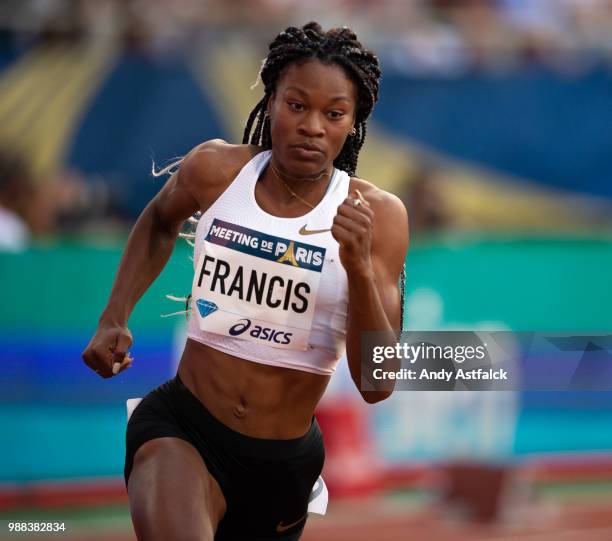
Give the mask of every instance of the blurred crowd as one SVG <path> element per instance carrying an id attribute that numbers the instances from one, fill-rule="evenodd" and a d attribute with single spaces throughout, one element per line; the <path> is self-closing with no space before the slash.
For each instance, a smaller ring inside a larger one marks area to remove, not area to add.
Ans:
<path id="1" fill-rule="evenodd" d="M 377 51 L 388 65 L 407 72 L 452 73 L 467 69 L 502 69 L 531 62 L 542 62 L 565 69 L 595 61 L 608 63 L 612 57 L 612 0 L 248 0 L 25 0 L 4 0 L 0 5 L 0 29 L 4 41 L 17 46 L 24 46 L 38 40 L 110 38 L 121 40 L 128 48 L 149 54 L 192 51 L 194 41 L 229 40 L 248 29 L 249 38 L 265 42 L 283 26 L 317 20 L 325 26 L 350 24 L 364 41 Z"/>
<path id="2" fill-rule="evenodd" d="M 111 42 L 126 51 L 146 56 L 191 55 L 211 44 L 244 46 L 263 51 L 270 38 L 285 26 L 317 20 L 325 27 L 347 24 L 354 28 L 362 41 L 380 56 L 386 73 L 394 70 L 408 75 L 445 77 L 478 70 L 496 72 L 537 65 L 579 74 L 593 66 L 612 66 L 612 0 L 247 0 L 3 0 L 0 4 L 0 53 L 17 53 L 37 45 L 64 42 Z M 130 221 L 104 179 L 86 178 L 78 171 L 60 170 L 48 178 L 33 178 L 27 166 L 8 150 L 0 148 L 0 249 L 14 250 L 26 246 L 30 237 L 50 237 L 57 233 L 124 232 Z M 452 218 L 439 188 L 442 172 L 424 161 L 412 179 L 406 179 L 403 197 L 411 211 L 413 231 L 435 231 L 453 226 Z"/>
<path id="3" fill-rule="evenodd" d="M 33 238 L 43 242 L 54 239 L 58 235 L 69 236 L 80 235 L 101 237 L 122 234 L 127 224 L 127 218 L 119 206 L 114 203 L 107 184 L 102 178 L 93 178 L 85 179 L 80 172 L 68 169 L 61 169 L 53 174 L 35 178 L 20 155 L 0 148 L 0 252 L 19 252 L 27 249 Z"/>

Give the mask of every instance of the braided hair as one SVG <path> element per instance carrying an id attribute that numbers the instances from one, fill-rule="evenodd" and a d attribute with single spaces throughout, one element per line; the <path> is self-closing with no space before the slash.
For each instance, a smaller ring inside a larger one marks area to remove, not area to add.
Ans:
<path id="1" fill-rule="evenodd" d="M 348 136 L 340 153 L 334 161 L 334 166 L 353 176 L 356 171 L 358 156 L 366 138 L 366 121 L 373 109 L 378 97 L 379 80 L 381 75 L 378 59 L 372 52 L 364 48 L 353 31 L 346 27 L 334 28 L 325 33 L 317 22 L 310 22 L 301 28 L 289 27 L 275 38 L 269 46 L 269 52 L 259 73 L 264 86 L 264 96 L 255 106 L 248 118 L 244 131 L 243 144 L 259 145 L 267 149 L 272 148 L 272 144 L 269 119 L 266 114 L 268 103 L 286 69 L 292 64 L 316 59 L 326 64 L 336 64 L 343 68 L 347 75 L 354 83 L 358 91 L 358 101 L 356 109 L 355 134 Z"/>

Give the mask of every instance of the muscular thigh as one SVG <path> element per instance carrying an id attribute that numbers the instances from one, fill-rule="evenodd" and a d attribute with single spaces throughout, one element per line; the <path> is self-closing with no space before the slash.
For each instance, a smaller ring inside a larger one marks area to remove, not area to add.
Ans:
<path id="1" fill-rule="evenodd" d="M 131 514 L 138 541 L 175 540 L 212 541 L 217 525 L 225 513 L 225 500 L 218 484 L 208 471 L 205 464 L 196 449 L 188 442 L 179 438 L 165 437 L 151 440 L 143 444 L 135 454 L 133 467 L 129 478 L 128 489 Z"/>

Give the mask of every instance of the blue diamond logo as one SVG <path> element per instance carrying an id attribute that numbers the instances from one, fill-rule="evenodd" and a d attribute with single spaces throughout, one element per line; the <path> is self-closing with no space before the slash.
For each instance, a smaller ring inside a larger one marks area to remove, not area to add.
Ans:
<path id="1" fill-rule="evenodd" d="M 218 306 L 213 302 L 200 299 L 199 298 L 196 302 L 197 307 L 201 317 L 204 318 L 214 312 L 218 310 Z"/>

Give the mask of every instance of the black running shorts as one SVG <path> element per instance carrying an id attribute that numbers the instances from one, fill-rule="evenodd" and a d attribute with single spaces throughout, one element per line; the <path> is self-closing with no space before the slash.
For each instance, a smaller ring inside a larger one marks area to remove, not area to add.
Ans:
<path id="1" fill-rule="evenodd" d="M 322 434 L 315 419 L 306 435 L 295 439 L 279 440 L 255 438 L 243 435 L 229 428 L 214 417 L 177 376 L 146 395 L 132 414 L 127 427 L 126 442 L 125 480 L 127 485 L 136 451 L 144 442 L 161 437 L 176 437 L 188 441 L 198 450 L 211 474 L 219 483 L 227 504 L 226 514 L 219 524 L 215 541 L 297 540 L 305 524 L 310 493 L 323 467 L 324 453 Z"/>

